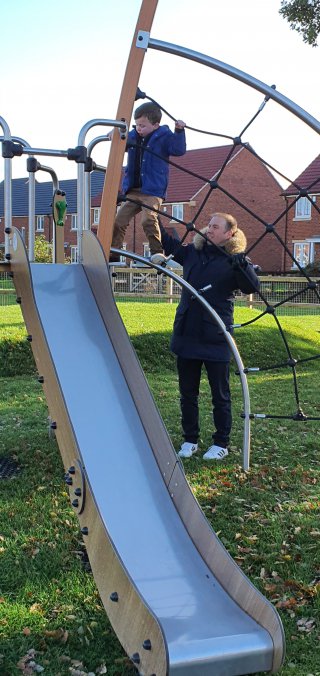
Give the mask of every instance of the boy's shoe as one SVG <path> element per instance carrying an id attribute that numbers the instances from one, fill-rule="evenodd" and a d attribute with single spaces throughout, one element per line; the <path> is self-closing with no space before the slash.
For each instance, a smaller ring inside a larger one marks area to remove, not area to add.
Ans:
<path id="1" fill-rule="evenodd" d="M 221 460 L 227 456 L 229 451 L 225 448 L 216 445 L 212 445 L 203 456 L 204 461 L 205 460 Z"/>
<path id="2" fill-rule="evenodd" d="M 109 266 L 126 267 L 127 267 L 125 261 L 121 261 L 120 259 L 120 255 L 112 254 L 110 254 L 109 262 Z"/>
<path id="3" fill-rule="evenodd" d="M 179 453 L 178 451 L 178 456 L 182 458 L 189 458 L 198 451 L 198 444 L 190 442 L 184 442 L 181 446 Z"/>
<path id="4" fill-rule="evenodd" d="M 109 260 L 109 264 L 111 263 L 115 264 L 120 262 L 120 255 L 112 253 L 110 253 Z"/>
<path id="5" fill-rule="evenodd" d="M 153 263 L 157 265 L 162 265 L 166 263 L 166 256 L 162 253 L 156 253 L 152 255 L 151 254 L 150 261 Z"/>

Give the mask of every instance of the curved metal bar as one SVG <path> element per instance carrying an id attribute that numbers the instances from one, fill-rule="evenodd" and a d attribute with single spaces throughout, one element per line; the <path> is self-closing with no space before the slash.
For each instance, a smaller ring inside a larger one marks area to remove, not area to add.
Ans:
<path id="1" fill-rule="evenodd" d="M 79 133 L 78 140 L 78 145 L 85 145 L 85 138 L 87 133 L 92 127 L 97 126 L 107 126 L 118 127 L 119 129 L 123 129 L 126 134 L 128 130 L 127 122 L 123 121 L 116 120 L 110 119 L 96 118 L 91 120 L 84 124 Z"/>
<path id="2" fill-rule="evenodd" d="M 315 131 L 320 133 L 320 122 L 306 111 L 282 94 L 261 81 L 242 71 L 234 67 L 216 59 L 205 55 L 196 51 L 177 45 L 149 38 L 147 46 L 153 49 L 183 57 L 210 67 L 236 79 L 261 92 L 281 105 L 303 121 Z"/>
<path id="3" fill-rule="evenodd" d="M 20 144 L 26 147 L 30 147 L 30 146 L 23 138 L 14 136 L 10 137 L 10 139 L 6 139 L 6 137 L 4 136 L 0 136 L 0 142 L 4 141 L 5 140 L 11 140 Z M 1 121 L 0 124 L 1 126 Z"/>
<path id="4" fill-rule="evenodd" d="M 117 255 L 121 255 L 140 262 L 145 266 L 155 269 L 168 276 L 185 289 L 206 309 L 214 320 L 220 327 L 229 346 L 237 366 L 239 372 L 242 390 L 244 411 L 243 414 L 244 423 L 243 446 L 243 467 L 244 471 L 249 470 L 250 462 L 250 399 L 248 385 L 243 363 L 234 339 L 226 329 L 225 324 L 217 313 L 205 299 L 187 282 L 170 270 L 166 268 L 147 261 L 147 259 L 129 251 L 112 248 L 109 250 Z"/>
<path id="5" fill-rule="evenodd" d="M 78 259 L 80 263 L 82 259 L 82 235 L 83 229 L 89 229 L 90 215 L 88 219 L 88 208 L 90 214 L 90 206 L 86 208 L 86 200 L 88 189 L 85 178 L 85 168 L 83 163 L 78 163 L 77 174 L 77 233 Z M 95 118 L 85 123 L 79 132 L 78 141 L 78 145 L 81 146 L 85 145 L 85 140 L 87 132 L 94 126 L 110 126 L 119 128 L 119 132 L 123 131 L 127 136 L 128 126 L 126 122 L 117 120 L 99 118 Z"/>
<path id="6" fill-rule="evenodd" d="M 59 181 L 56 173 L 52 168 L 41 164 L 39 167 L 39 170 L 49 173 L 52 179 L 53 187 L 54 190 L 59 189 Z"/>
<path id="7" fill-rule="evenodd" d="M 108 135 L 102 135 L 93 139 L 88 143 L 87 150 L 88 157 L 91 156 L 91 153 L 94 147 L 99 143 L 103 141 L 109 141 L 110 143 L 110 139 Z"/>

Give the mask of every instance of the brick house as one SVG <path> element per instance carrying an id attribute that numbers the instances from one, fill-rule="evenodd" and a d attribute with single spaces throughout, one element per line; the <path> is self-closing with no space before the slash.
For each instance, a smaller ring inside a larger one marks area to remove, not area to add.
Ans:
<path id="1" fill-rule="evenodd" d="M 266 233 L 266 224 L 276 222 L 276 231 L 281 239 L 286 242 L 290 250 L 295 246 L 294 233 L 289 230 L 288 219 L 285 214 L 287 200 L 294 199 L 283 189 L 270 171 L 248 146 L 225 145 L 217 147 L 190 150 L 182 157 L 172 158 L 167 195 L 162 207 L 163 215 L 162 222 L 181 237 L 185 234 L 185 226 L 174 219 L 187 223 L 194 222 L 196 228 L 200 229 L 206 226 L 213 211 L 229 211 L 236 217 L 248 240 L 248 249 L 253 262 L 260 265 L 264 273 L 290 271 L 293 263 L 273 233 Z M 51 212 L 52 182 L 41 183 L 36 182 L 36 234 L 43 234 L 48 240 L 52 239 L 52 217 Z M 76 179 L 60 181 L 60 188 L 67 193 L 68 213 L 65 231 L 65 251 L 72 261 L 76 261 Z M 27 244 L 28 222 L 28 178 L 12 180 L 13 208 L 13 224 L 22 229 Z M 125 247 L 141 255 L 148 253 L 148 245 L 138 215 L 130 224 L 126 234 Z M 98 225 L 104 176 L 101 172 L 91 172 L 91 227 L 95 232 Z M 0 186 L 0 242 L 4 242 L 3 223 L 3 182 Z M 216 187 L 210 190 L 209 181 Z"/>
<path id="2" fill-rule="evenodd" d="M 320 154 L 313 161 L 282 194 L 288 208 L 286 219 L 286 240 L 291 251 L 294 257 L 299 263 L 303 267 L 309 264 L 320 260 Z M 294 261 L 286 254 L 286 270 L 298 268 Z"/>
<path id="3" fill-rule="evenodd" d="M 35 197 L 35 235 L 43 235 L 48 241 L 52 241 L 53 233 L 52 201 L 53 191 L 52 182 L 36 182 Z M 77 179 L 61 180 L 58 188 L 66 193 L 67 209 L 67 217 L 65 227 L 65 254 L 74 262 L 77 258 Z M 28 177 L 12 179 L 12 224 L 21 231 L 24 241 L 28 246 Z M 91 173 L 91 194 L 95 196 L 102 191 L 104 182 L 104 174 L 96 171 Z M 3 181 L 0 185 L 0 243 L 4 243 L 4 186 Z M 98 210 L 91 209 L 91 221 L 93 229 L 98 227 Z"/>
<path id="4" fill-rule="evenodd" d="M 170 167 L 168 191 L 161 210 L 166 213 L 162 216 L 163 224 L 176 232 L 181 238 L 185 233 L 185 226 L 173 219 L 177 218 L 187 223 L 194 221 L 196 228 L 201 229 L 207 225 L 213 211 L 223 211 L 232 213 L 237 219 L 240 226 L 246 234 L 249 249 L 266 230 L 264 223 L 272 223 L 284 211 L 284 200 L 281 194 L 282 188 L 263 162 L 244 146 L 235 147 L 228 145 L 218 147 L 190 150 L 182 157 L 173 158 Z M 284 251 L 276 238 L 269 234 L 251 252 L 251 259 L 261 266 L 264 272 L 275 271 L 283 271 L 284 259 Z M 140 214 L 131 221 L 126 234 L 124 248 L 142 255 L 148 253 L 148 243 L 140 223 Z M 276 230 L 283 238 L 285 230 L 285 219 L 281 218 Z M 210 192 L 208 181 L 218 178 L 219 186 Z M 92 206 L 99 208 L 102 195 L 97 195 L 92 201 Z M 217 175 L 227 160 L 220 179 Z M 186 240 L 190 240 L 191 234 Z"/>

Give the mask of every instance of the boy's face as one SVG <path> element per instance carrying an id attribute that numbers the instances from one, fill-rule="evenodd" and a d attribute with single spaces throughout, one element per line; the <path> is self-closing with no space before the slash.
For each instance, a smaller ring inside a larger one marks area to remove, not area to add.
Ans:
<path id="1" fill-rule="evenodd" d="M 154 131 L 159 128 L 159 122 L 158 122 L 154 124 L 149 121 L 147 117 L 143 116 L 139 117 L 140 118 L 135 119 L 136 129 L 137 133 L 142 137 L 145 137 Z"/>

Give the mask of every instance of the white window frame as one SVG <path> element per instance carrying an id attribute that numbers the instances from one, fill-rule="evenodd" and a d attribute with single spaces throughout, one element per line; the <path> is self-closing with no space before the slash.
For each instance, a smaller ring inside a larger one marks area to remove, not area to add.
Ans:
<path id="1" fill-rule="evenodd" d="M 148 258 L 152 255 L 151 254 L 149 243 L 143 243 L 143 257 Z"/>
<path id="2" fill-rule="evenodd" d="M 309 195 L 310 200 L 305 196 L 299 198 L 295 204 L 295 213 L 294 220 L 311 220 L 311 201 L 314 202 L 316 201 L 316 195 Z"/>
<path id="3" fill-rule="evenodd" d="M 184 214 L 184 204 L 182 203 L 176 203 L 172 204 L 172 219 L 174 219 L 183 220 Z"/>
<path id="4" fill-rule="evenodd" d="M 100 207 L 95 207 L 97 208 L 93 208 L 93 219 L 92 224 L 95 225 L 99 225 L 100 217 L 100 211 L 101 211 Z"/>
<path id="5" fill-rule="evenodd" d="M 70 248 L 70 256 L 71 264 L 79 263 L 78 262 L 78 246 L 76 245 L 71 245 Z"/>
<path id="6" fill-rule="evenodd" d="M 36 218 L 36 232 L 44 232 L 44 222 L 45 216 L 43 215 L 37 215 Z"/>
<path id="7" fill-rule="evenodd" d="M 127 251 L 127 244 L 125 243 L 123 243 L 121 249 L 125 251 L 126 249 Z M 126 261 L 126 257 L 120 255 L 120 262 L 124 262 Z"/>
<path id="8" fill-rule="evenodd" d="M 294 257 L 302 268 L 306 267 L 312 261 L 313 257 L 314 247 L 312 242 L 304 240 L 305 241 L 298 241 L 294 242 L 293 255 Z M 296 264 L 293 260 L 292 269 L 298 269 Z"/>
<path id="9" fill-rule="evenodd" d="M 71 214 L 71 231 L 77 231 L 78 227 L 77 226 L 77 214 L 75 213 L 76 214 Z"/>

